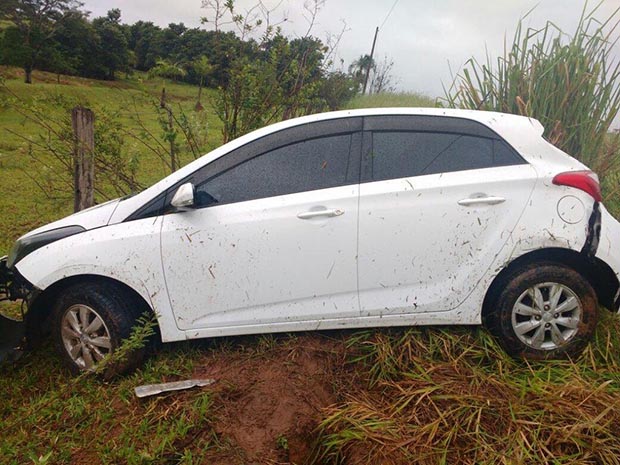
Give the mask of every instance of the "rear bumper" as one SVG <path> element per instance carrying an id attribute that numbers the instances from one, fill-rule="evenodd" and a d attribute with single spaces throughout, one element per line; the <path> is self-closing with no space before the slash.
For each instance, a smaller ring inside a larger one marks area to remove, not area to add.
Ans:
<path id="1" fill-rule="evenodd" d="M 601 203 L 600 207 L 601 212 L 600 237 L 595 256 L 606 264 L 612 271 L 615 275 L 619 283 L 620 281 L 620 224 L 605 208 Z M 616 291 L 613 299 L 614 309 L 619 312 L 620 306 L 620 286 Z"/>

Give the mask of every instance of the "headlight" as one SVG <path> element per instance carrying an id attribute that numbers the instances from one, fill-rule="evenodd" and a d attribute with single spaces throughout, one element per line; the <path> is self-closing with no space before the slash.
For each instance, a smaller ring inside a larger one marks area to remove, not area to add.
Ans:
<path id="1" fill-rule="evenodd" d="M 78 226 L 69 226 L 43 232 L 17 240 L 10 251 L 7 262 L 7 267 L 11 268 L 19 261 L 32 252 L 46 245 L 56 241 L 85 231 L 85 228 Z"/>

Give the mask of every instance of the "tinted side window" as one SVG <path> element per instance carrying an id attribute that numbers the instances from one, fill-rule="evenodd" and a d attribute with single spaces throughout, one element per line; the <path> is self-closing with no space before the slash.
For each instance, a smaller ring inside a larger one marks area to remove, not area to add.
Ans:
<path id="1" fill-rule="evenodd" d="M 303 141 L 278 148 L 243 162 L 215 176 L 196 186 L 196 204 L 201 207 L 217 204 L 225 204 L 294 193 L 347 185 L 347 175 L 351 142 L 351 134 L 345 134 Z"/>
<path id="2" fill-rule="evenodd" d="M 523 162 L 504 142 L 484 137 L 447 133 L 427 132 L 390 132 L 373 132 L 372 169 L 372 180 L 383 180 L 422 175 L 519 164 Z"/>
<path id="3" fill-rule="evenodd" d="M 494 166 L 506 166 L 520 164 L 526 163 L 515 152 L 512 148 L 507 145 L 504 141 L 498 140 L 494 140 Z"/>
<path id="4" fill-rule="evenodd" d="M 493 140 L 489 139 L 470 136 L 465 136 L 449 134 L 433 134 L 433 136 L 442 139 L 447 145 L 441 151 L 436 153 L 434 158 L 424 169 L 423 174 L 432 174 L 445 172 L 469 170 L 470 169 L 480 169 L 494 166 L 493 161 Z"/>

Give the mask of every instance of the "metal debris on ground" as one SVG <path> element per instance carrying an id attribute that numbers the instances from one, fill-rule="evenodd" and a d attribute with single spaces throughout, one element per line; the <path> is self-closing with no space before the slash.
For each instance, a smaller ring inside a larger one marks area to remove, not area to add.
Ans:
<path id="1" fill-rule="evenodd" d="M 214 383 L 215 379 L 191 379 L 188 380 L 164 383 L 139 386 L 135 388 L 135 393 L 138 398 L 142 398 L 159 394 L 166 392 L 182 390 L 198 387 L 202 387 L 210 385 Z"/>

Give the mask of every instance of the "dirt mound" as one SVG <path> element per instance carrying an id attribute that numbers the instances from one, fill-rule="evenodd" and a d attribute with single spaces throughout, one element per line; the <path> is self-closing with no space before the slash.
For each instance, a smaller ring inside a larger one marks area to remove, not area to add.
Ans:
<path id="1" fill-rule="evenodd" d="M 320 410 L 338 401 L 333 383 L 335 370 L 339 370 L 344 352 L 343 341 L 319 335 L 302 335 L 249 354 L 236 351 L 226 354 L 215 354 L 194 371 L 195 377 L 216 378 L 217 384 L 214 390 L 218 398 L 215 403 L 216 417 L 212 427 L 223 443 L 228 443 L 230 452 L 213 458 L 213 464 L 254 463 L 303 463 L 311 452 L 316 438 L 316 428 L 322 417 Z"/>

